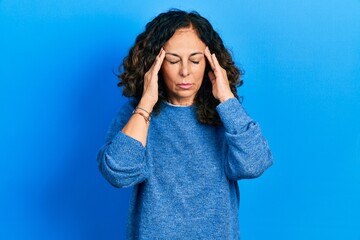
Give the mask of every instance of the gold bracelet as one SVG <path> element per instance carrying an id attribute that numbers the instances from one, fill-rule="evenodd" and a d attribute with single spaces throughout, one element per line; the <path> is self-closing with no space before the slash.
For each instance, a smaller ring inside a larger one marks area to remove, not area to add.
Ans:
<path id="1" fill-rule="evenodd" d="M 138 114 L 142 116 L 144 118 L 145 122 L 149 124 L 149 123 L 151 119 L 151 117 L 149 116 L 144 116 L 146 115 L 141 112 L 137 112 L 136 109 L 135 109 L 132 114 Z"/>
<path id="2" fill-rule="evenodd" d="M 135 109 L 135 110 L 139 109 L 144 111 L 145 112 L 149 114 L 150 117 L 151 113 L 145 109 L 141 107 L 137 106 Z"/>

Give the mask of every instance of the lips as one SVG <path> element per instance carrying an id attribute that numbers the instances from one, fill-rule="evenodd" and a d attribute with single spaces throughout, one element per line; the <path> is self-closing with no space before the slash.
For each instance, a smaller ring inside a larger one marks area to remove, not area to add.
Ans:
<path id="1" fill-rule="evenodd" d="M 182 89 L 190 89 L 191 88 L 193 84 L 189 83 L 180 83 L 182 84 L 177 84 L 178 87 Z"/>

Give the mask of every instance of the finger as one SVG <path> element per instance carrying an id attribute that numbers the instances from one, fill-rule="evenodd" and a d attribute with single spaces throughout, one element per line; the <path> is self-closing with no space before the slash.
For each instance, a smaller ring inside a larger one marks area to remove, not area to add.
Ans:
<path id="1" fill-rule="evenodd" d="M 150 68 L 148 69 L 147 73 L 149 74 L 153 72 L 155 68 L 156 64 L 157 66 L 157 62 L 159 62 L 159 58 L 161 61 L 161 55 L 163 52 L 164 51 L 162 47 L 160 50 L 160 51 L 156 57 Z"/>
<path id="2" fill-rule="evenodd" d="M 208 74 L 210 80 L 212 84 L 215 84 L 216 78 L 213 72 L 211 71 L 209 71 Z"/>
<path id="3" fill-rule="evenodd" d="M 213 61 L 212 56 L 208 47 L 206 47 L 205 51 L 205 55 L 208 60 L 209 63 L 212 69 L 214 70 L 215 68 Z"/>
<path id="4" fill-rule="evenodd" d="M 153 65 L 153 72 L 154 70 L 157 74 L 158 73 L 160 69 L 162 64 L 165 57 L 165 51 L 162 47 L 160 51 L 160 52 L 156 58 L 155 61 Z"/>
<path id="5" fill-rule="evenodd" d="M 221 68 L 220 64 L 219 63 L 215 54 L 214 52 L 212 55 L 211 55 L 214 66 L 214 70 L 220 70 Z"/>
<path id="6" fill-rule="evenodd" d="M 219 78 L 220 79 L 224 80 L 224 82 L 227 82 L 228 81 L 227 74 L 226 70 L 223 68 L 222 67 L 219 63 L 217 58 L 215 54 L 212 54 L 212 57 L 215 68 L 213 71 L 215 76 Z"/>

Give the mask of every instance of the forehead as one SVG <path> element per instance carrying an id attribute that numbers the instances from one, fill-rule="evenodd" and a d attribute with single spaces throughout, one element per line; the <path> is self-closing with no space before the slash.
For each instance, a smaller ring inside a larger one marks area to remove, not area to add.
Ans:
<path id="1" fill-rule="evenodd" d="M 164 47 L 166 51 L 182 52 L 195 51 L 205 51 L 204 50 L 206 46 L 205 45 L 198 36 L 197 31 L 192 28 L 183 28 L 176 30 L 176 31 L 172 37 L 165 43 Z"/>

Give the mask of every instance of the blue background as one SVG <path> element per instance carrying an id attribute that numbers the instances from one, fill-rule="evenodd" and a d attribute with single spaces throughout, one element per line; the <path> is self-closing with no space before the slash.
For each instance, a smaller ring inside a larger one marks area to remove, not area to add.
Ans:
<path id="1" fill-rule="evenodd" d="M 0 168 L 0 239 L 123 239 L 131 189 L 114 189 L 104 180 L 98 171 L 95 157 L 111 121 L 124 99 L 116 86 L 117 80 L 113 73 L 146 23 L 159 13 L 173 7 L 198 11 L 211 22 L 233 54 L 237 64 L 246 69 L 245 84 L 238 90 L 245 98 L 244 105 L 252 117 L 259 121 L 273 151 L 275 163 L 260 179 L 240 181 L 241 195 L 240 223 L 242 240 L 274 239 L 360 239 L 360 0 L 246 1 L 109 1 L 62 0 L 54 1 L 39 1 L 0 0 L 0 130 L 1 135 Z"/>

